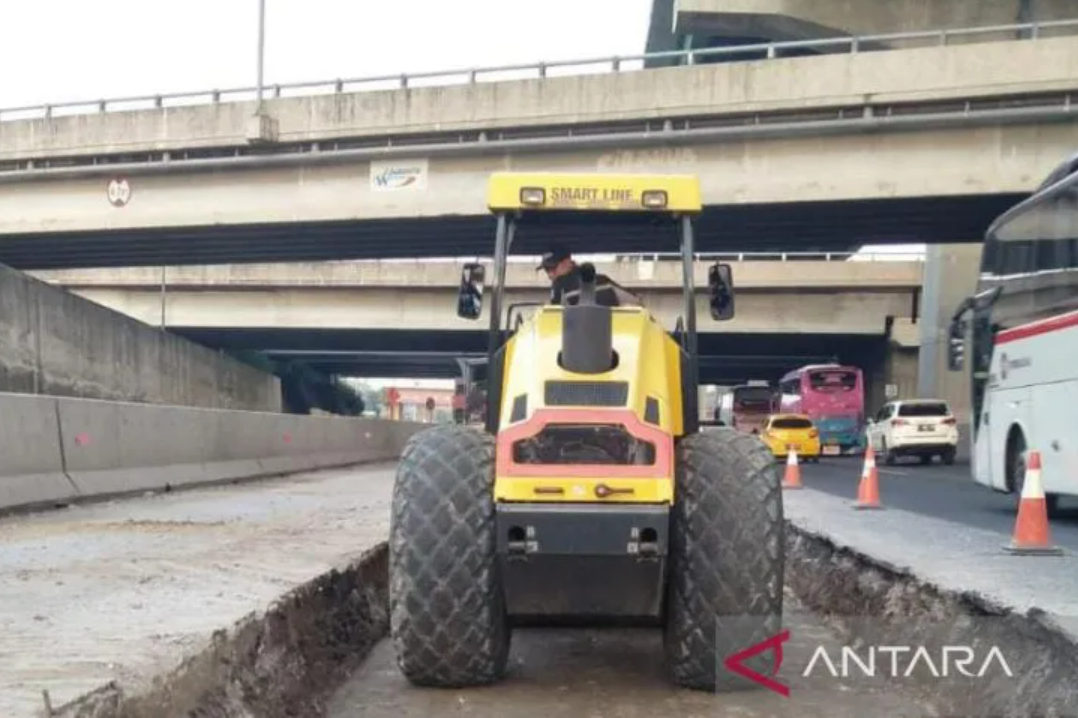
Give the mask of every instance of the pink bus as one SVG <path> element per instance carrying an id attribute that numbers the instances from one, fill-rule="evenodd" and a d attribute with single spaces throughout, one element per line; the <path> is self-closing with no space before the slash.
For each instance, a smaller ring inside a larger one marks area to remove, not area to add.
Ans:
<path id="1" fill-rule="evenodd" d="M 833 364 L 821 365 L 807 365 L 786 374 L 779 382 L 779 410 L 786 413 L 798 413 L 806 415 L 812 420 L 820 434 L 823 455 L 834 455 L 858 452 L 863 446 L 863 436 L 865 413 L 864 381 L 862 371 L 856 367 Z"/>

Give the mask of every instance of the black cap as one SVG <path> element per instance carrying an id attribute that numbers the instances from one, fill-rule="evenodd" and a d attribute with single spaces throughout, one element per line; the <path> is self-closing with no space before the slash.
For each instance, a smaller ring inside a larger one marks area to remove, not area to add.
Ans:
<path id="1" fill-rule="evenodd" d="M 551 244 L 547 252 L 542 257 L 541 263 L 536 267 L 536 271 L 547 269 L 552 269 L 564 260 L 570 258 L 571 254 L 565 246 L 560 244 Z"/>

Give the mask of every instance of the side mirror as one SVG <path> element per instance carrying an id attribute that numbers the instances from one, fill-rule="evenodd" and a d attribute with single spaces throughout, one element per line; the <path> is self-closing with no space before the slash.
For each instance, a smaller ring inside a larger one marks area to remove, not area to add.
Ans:
<path id="1" fill-rule="evenodd" d="M 964 365 L 966 322 L 961 320 L 956 320 L 951 323 L 949 331 L 947 354 L 948 368 L 952 371 L 960 371 Z"/>
<path id="2" fill-rule="evenodd" d="M 734 300 L 734 289 L 731 266 L 727 264 L 716 263 L 709 268 L 708 279 L 710 312 L 713 319 L 721 321 L 732 319 L 735 313 Z"/>
<path id="3" fill-rule="evenodd" d="M 485 270 L 482 264 L 475 263 L 465 264 L 462 270 L 458 301 L 457 314 L 461 318 L 473 320 L 480 317 L 482 310 L 482 298 L 484 287 Z"/>

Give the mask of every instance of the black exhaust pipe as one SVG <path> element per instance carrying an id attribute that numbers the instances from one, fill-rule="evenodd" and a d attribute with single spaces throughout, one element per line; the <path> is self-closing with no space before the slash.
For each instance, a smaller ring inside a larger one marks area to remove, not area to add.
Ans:
<path id="1" fill-rule="evenodd" d="M 615 367 L 612 345 L 612 308 L 596 304 L 595 267 L 588 262 L 580 266 L 581 283 L 578 304 L 563 307 L 562 348 L 559 364 L 565 369 L 576 373 L 595 374 L 606 372 Z"/>

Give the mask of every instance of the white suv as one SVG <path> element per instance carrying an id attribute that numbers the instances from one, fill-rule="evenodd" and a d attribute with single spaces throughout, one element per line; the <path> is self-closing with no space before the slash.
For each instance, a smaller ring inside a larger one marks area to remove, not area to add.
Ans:
<path id="1" fill-rule="evenodd" d="M 918 456 L 923 464 L 931 463 L 934 456 L 939 456 L 944 463 L 949 465 L 954 463 L 959 438 L 955 418 L 948 404 L 943 400 L 921 399 L 894 401 L 884 405 L 874 419 L 870 419 L 866 431 L 866 440 L 887 464 L 894 464 L 898 456 Z"/>

